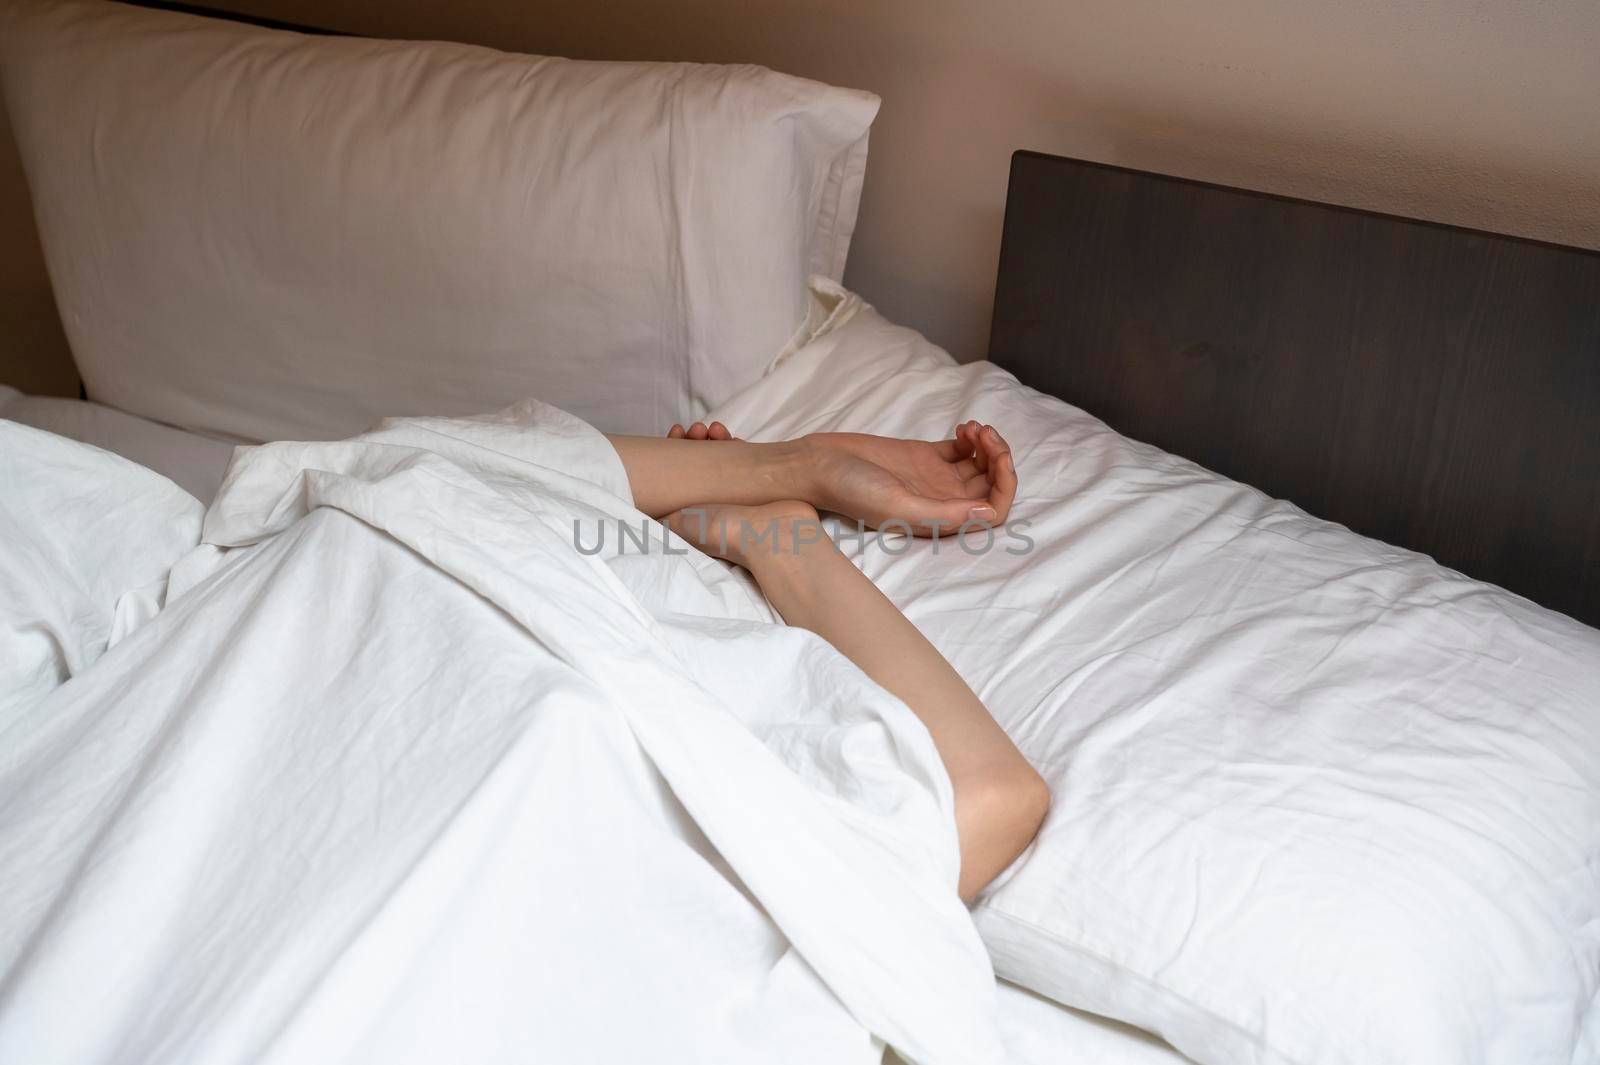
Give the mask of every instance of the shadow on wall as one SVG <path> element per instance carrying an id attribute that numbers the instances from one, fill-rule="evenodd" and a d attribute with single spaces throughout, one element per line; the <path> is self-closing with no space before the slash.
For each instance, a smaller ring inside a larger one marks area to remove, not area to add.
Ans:
<path id="1" fill-rule="evenodd" d="M 30 393 L 78 397 L 79 380 L 52 295 L 37 234 L 25 180 L 4 109 L 0 107 L 0 249 L 0 382 Z"/>

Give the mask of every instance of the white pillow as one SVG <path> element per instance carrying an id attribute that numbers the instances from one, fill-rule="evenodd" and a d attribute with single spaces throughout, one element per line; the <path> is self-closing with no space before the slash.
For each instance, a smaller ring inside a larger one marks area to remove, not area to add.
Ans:
<path id="1" fill-rule="evenodd" d="M 197 500 L 162 476 L 107 451 L 0 418 L 0 711 L 32 702 L 86 668 L 163 606 L 168 574 L 178 559 L 198 544 L 203 508 Z"/>
<path id="2" fill-rule="evenodd" d="M 943 352 L 834 290 L 819 299 L 819 318 L 845 316 L 745 394 L 714 412 L 738 433 L 767 440 L 825 428 L 940 438 L 966 416 L 998 424 L 1014 446 L 1021 487 L 1013 519 L 991 552 L 969 555 L 951 543 L 887 541 L 858 551 L 858 562 L 954 663 L 1051 784 L 1055 803 L 1034 849 L 975 909 L 999 975 L 1069 1005 L 1152 1029 L 1205 1065 L 1527 1065 L 1600 1060 L 1600 632 L 1402 550 L 1364 538 L 1117 433 L 985 362 L 957 367 Z"/>
<path id="3" fill-rule="evenodd" d="M 0 65 L 58 301 L 80 371 L 94 400 L 170 424 L 250 439 L 345 437 L 384 415 L 473 413 L 533 395 L 611 431 L 658 432 L 755 381 L 802 320 L 807 273 L 841 276 L 856 214 L 877 97 L 744 66 L 581 62 L 513 55 L 465 45 L 308 36 L 94 0 L 22 0 L 0 15 Z"/>

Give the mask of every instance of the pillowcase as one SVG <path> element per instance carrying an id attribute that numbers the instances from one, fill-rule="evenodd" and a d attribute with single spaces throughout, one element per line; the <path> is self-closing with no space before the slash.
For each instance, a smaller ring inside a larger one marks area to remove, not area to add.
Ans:
<path id="1" fill-rule="evenodd" d="M 807 273 L 841 276 L 855 219 L 877 97 L 745 66 L 585 62 L 512 55 L 466 45 L 311 36 L 94 0 L 21 1 L 0 14 L 0 67 L 58 302 L 87 392 L 98 402 L 181 427 L 251 439 L 346 437 L 385 415 L 478 413 L 532 395 L 611 431 L 660 432 L 753 382 L 803 319 Z"/>
<path id="2" fill-rule="evenodd" d="M 933 345 L 855 302 L 856 308 L 715 415 L 741 435 L 770 440 L 821 429 L 942 438 L 968 416 L 996 424 L 1012 444 L 1021 486 L 1012 517 L 991 550 L 892 537 L 852 548 L 860 565 L 950 659 L 1051 785 L 1054 806 L 1033 848 L 974 909 L 999 975 L 1060 1002 L 1148 1028 L 1203 1065 L 1519 1065 L 1600 1061 L 1600 632 L 1403 550 L 1367 539 L 1134 440 L 984 362 L 959 367 Z M 837 315 L 855 299 L 831 287 L 819 296 L 819 319 Z"/>
<path id="3" fill-rule="evenodd" d="M 107 451 L 0 418 L 0 640 L 0 711 L 32 702 L 91 665 L 106 650 L 158 611 L 163 605 L 168 574 L 179 558 L 198 545 L 203 509 L 199 502 L 166 478 Z"/>

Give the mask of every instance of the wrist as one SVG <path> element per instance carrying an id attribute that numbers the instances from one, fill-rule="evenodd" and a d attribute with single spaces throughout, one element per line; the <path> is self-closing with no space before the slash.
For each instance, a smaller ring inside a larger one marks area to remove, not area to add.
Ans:
<path id="1" fill-rule="evenodd" d="M 817 471 L 819 463 L 818 448 L 812 435 L 763 446 L 769 448 L 765 466 L 767 481 L 765 494 L 771 499 L 802 501 L 820 509 L 823 504 L 818 500 L 820 481 Z"/>
<path id="2" fill-rule="evenodd" d="M 820 434 L 812 433 L 787 442 L 791 449 L 789 456 L 789 476 L 793 498 L 803 500 L 821 512 L 833 509 L 833 501 L 828 490 L 829 480 L 824 472 L 827 460 L 826 449 L 822 442 Z"/>
<path id="3" fill-rule="evenodd" d="M 815 509 L 803 501 L 789 500 L 758 509 L 756 518 L 744 526 L 749 532 L 738 563 L 751 571 L 758 581 L 809 567 L 818 555 L 836 553 L 836 548 L 827 534 Z"/>

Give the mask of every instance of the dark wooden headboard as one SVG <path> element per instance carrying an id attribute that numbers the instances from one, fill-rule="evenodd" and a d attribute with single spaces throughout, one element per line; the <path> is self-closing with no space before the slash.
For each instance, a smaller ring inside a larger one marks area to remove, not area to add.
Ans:
<path id="1" fill-rule="evenodd" d="M 989 357 L 1028 384 L 1085 409 L 1127 435 L 1153 444 L 1371 536 L 1431 555 L 1444 564 L 1600 626 L 1600 253 L 1020 151 L 1013 157 Z"/>

